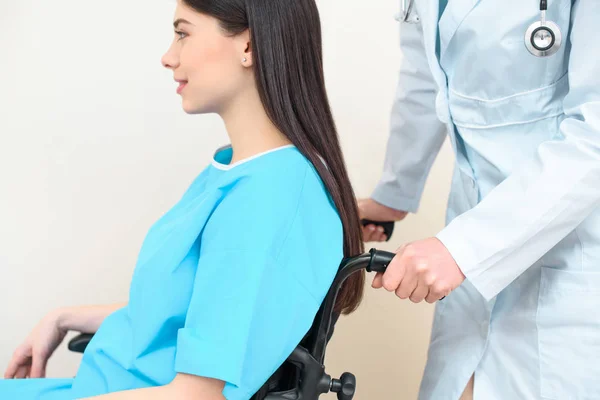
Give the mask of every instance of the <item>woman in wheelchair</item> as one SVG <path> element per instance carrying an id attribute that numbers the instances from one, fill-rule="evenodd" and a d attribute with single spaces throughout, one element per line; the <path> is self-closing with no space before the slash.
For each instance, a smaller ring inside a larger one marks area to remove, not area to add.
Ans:
<path id="1" fill-rule="evenodd" d="M 100 399 L 250 399 L 282 364 L 307 333 L 343 258 L 363 253 L 360 226 L 354 194 L 350 184 L 326 94 L 322 64 L 320 20 L 314 0 L 275 1 L 265 0 L 179 0 L 176 8 L 174 41 L 161 62 L 173 72 L 184 109 L 189 114 L 217 113 L 224 121 L 231 145 L 217 150 L 211 163 L 195 179 L 176 205 L 151 227 L 142 246 L 131 283 L 128 303 L 123 305 L 69 308 L 49 314 L 16 351 L 5 373 L 5 380 L 0 381 L 0 399 L 67 399 L 96 397 Z M 45 363 L 69 330 L 96 333 L 86 349 L 74 379 L 44 379 Z M 338 312 L 348 314 L 358 307 L 365 277 L 362 272 L 353 274 L 342 287 L 335 307 Z"/>

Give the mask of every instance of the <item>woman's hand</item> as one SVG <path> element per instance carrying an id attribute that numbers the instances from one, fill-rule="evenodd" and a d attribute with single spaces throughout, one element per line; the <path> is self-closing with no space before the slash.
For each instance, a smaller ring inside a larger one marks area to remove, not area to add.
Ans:
<path id="1" fill-rule="evenodd" d="M 118 309 L 124 307 L 126 303 L 117 304 L 82 306 L 61 308 L 50 313 L 43 318 L 20 346 L 16 349 L 4 375 L 5 379 L 20 378 L 41 378 L 45 377 L 47 361 L 56 349 L 62 343 L 68 331 L 75 331 L 85 333 L 95 333 L 106 317 Z"/>
<path id="2" fill-rule="evenodd" d="M 16 349 L 4 375 L 4 379 L 41 378 L 45 377 L 47 361 L 56 349 L 62 343 L 68 331 L 59 327 L 59 322 L 61 315 L 61 310 L 56 310 L 46 315 L 36 326 L 21 345 Z"/>

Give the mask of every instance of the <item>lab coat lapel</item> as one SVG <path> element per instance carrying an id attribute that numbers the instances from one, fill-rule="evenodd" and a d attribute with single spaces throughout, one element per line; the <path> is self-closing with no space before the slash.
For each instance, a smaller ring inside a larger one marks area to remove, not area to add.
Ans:
<path id="1" fill-rule="evenodd" d="M 445 81 L 436 52 L 436 46 L 438 31 L 439 0 L 415 0 L 414 7 L 416 7 L 418 14 L 420 17 L 423 30 L 424 47 L 432 74 L 439 88 L 445 87 Z"/>
<path id="2" fill-rule="evenodd" d="M 463 21 L 475 7 L 479 2 L 481 0 L 449 0 L 445 10 L 439 21 L 440 45 L 440 59 L 442 58 L 446 51 L 450 42 L 454 36 L 460 25 Z"/>
<path id="3" fill-rule="evenodd" d="M 448 123 L 449 111 L 446 112 L 448 118 L 444 118 L 440 117 L 440 113 L 445 114 L 441 107 L 448 109 L 447 100 L 443 102 L 443 98 L 447 98 L 447 85 L 446 76 L 440 65 L 440 60 L 436 51 L 438 36 L 439 4 L 439 0 L 423 0 L 419 1 L 415 0 L 415 6 L 420 17 L 423 31 L 423 37 L 425 50 L 431 72 L 434 79 L 440 90 L 436 98 L 436 110 L 441 121 Z M 450 129 L 448 133 L 453 150 L 457 153 L 458 149 L 455 135 L 453 129 Z M 477 0 L 466 0 L 474 5 Z M 458 1 L 466 1 L 464 0 L 449 0 L 450 3 Z"/>

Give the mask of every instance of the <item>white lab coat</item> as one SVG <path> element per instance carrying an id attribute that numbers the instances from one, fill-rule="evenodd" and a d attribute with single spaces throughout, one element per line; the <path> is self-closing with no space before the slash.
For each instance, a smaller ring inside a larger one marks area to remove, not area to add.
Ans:
<path id="1" fill-rule="evenodd" d="M 449 135 L 457 160 L 447 212 L 447 226 L 438 235 L 468 279 L 436 306 L 431 341 L 419 398 L 427 400 L 458 399 L 471 375 L 475 374 L 474 399 L 600 399 L 600 0 L 549 0 L 547 18 L 557 23 L 563 32 L 563 46 L 556 55 L 539 59 L 528 52 L 523 42 L 527 26 L 540 19 L 539 0 L 450 0 L 438 24 L 439 0 L 414 0 L 419 24 L 401 23 L 402 64 L 383 176 L 372 197 L 389 207 L 416 212 L 426 178 L 445 136 Z"/>

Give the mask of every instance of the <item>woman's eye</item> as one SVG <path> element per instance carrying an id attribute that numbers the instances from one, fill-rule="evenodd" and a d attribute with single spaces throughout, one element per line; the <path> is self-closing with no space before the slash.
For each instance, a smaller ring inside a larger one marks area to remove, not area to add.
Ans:
<path id="1" fill-rule="evenodd" d="M 178 39 L 178 41 L 183 39 L 188 35 L 185 32 L 179 31 L 174 32 L 179 36 Z"/>

